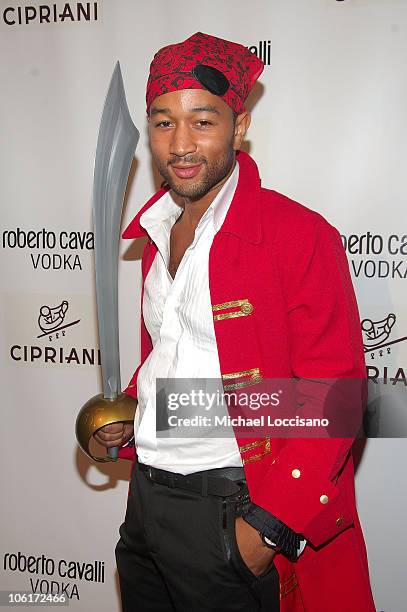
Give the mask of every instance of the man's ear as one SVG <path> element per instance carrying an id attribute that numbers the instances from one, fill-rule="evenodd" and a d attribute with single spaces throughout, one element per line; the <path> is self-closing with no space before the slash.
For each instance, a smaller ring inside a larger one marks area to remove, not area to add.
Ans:
<path id="1" fill-rule="evenodd" d="M 238 115 L 235 122 L 234 131 L 234 137 L 233 146 L 234 150 L 240 150 L 242 142 L 249 127 L 251 122 L 251 116 L 248 111 L 244 111 L 244 112 Z"/>

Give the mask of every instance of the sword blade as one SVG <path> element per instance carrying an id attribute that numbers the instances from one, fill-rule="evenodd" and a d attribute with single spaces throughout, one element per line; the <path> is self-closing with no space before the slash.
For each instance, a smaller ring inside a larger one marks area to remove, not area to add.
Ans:
<path id="1" fill-rule="evenodd" d="M 102 372 L 103 390 L 104 398 L 115 399 L 121 391 L 118 313 L 118 270 L 120 227 L 123 202 L 133 156 L 139 140 L 139 132 L 133 122 L 128 109 L 120 66 L 117 61 L 111 80 L 105 102 L 100 125 L 94 167 L 94 176 L 92 201 L 95 238 L 95 260 L 98 325 Z"/>

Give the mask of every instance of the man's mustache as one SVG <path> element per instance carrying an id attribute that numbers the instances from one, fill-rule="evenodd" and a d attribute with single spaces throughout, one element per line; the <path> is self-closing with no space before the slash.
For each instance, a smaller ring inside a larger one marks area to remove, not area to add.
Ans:
<path id="1" fill-rule="evenodd" d="M 167 166 L 176 165 L 180 166 L 183 165 L 196 165 L 201 163 L 205 163 L 206 165 L 207 161 L 206 158 L 202 157 L 186 156 L 182 158 L 178 157 L 171 158 L 167 163 Z"/>

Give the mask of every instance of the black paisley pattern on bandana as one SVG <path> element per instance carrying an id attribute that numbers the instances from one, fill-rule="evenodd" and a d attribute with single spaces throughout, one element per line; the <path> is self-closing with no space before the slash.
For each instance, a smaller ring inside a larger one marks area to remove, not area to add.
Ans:
<path id="1" fill-rule="evenodd" d="M 159 50 L 155 55 L 150 67 L 150 72 L 147 84 L 146 98 L 148 114 L 152 102 L 155 98 L 169 92 L 184 89 L 201 89 L 205 88 L 192 73 L 192 69 L 199 64 L 210 66 L 220 71 L 227 79 L 229 83 L 229 88 L 221 98 L 237 113 L 244 111 L 244 102 L 253 86 L 264 68 L 264 63 L 246 48 L 242 45 L 199 32 L 182 42 L 167 46 Z"/>

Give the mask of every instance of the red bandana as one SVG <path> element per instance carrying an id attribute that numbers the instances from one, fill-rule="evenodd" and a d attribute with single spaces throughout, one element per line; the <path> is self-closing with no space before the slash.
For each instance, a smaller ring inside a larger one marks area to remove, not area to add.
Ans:
<path id="1" fill-rule="evenodd" d="M 244 102 L 257 79 L 264 69 L 264 63 L 246 48 L 242 45 L 199 32 L 182 42 L 167 46 L 159 50 L 155 55 L 151 64 L 146 93 L 147 113 L 149 113 L 150 106 L 155 98 L 168 92 L 184 89 L 206 89 L 218 95 L 238 114 L 244 111 Z"/>

